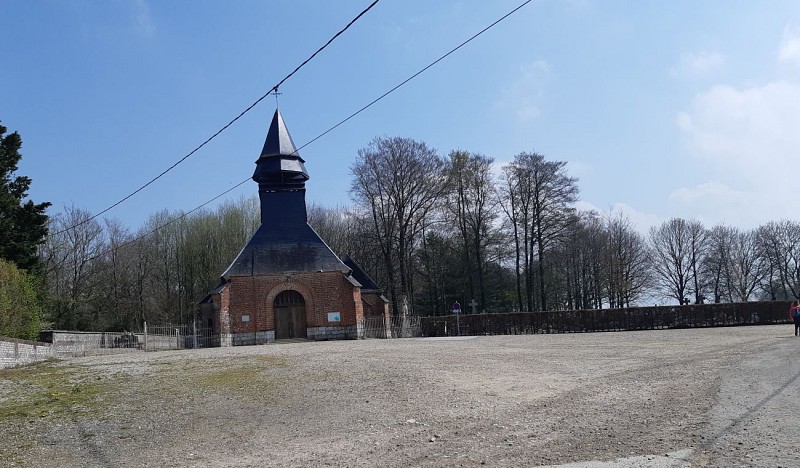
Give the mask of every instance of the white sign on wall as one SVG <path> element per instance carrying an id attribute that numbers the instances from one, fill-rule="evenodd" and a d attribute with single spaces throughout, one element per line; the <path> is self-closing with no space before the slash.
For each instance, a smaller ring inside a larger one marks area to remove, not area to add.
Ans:
<path id="1" fill-rule="evenodd" d="M 250 320 L 250 319 L 249 315 L 243 315 L 242 318 L 242 322 L 249 322 Z"/>
<path id="2" fill-rule="evenodd" d="M 341 320 L 340 312 L 329 312 L 327 313 L 328 317 L 328 322 L 340 322 Z"/>

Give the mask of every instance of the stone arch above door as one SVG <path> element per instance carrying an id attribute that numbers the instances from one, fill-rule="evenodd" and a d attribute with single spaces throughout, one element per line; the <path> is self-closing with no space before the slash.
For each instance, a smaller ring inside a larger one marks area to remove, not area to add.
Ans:
<path id="1" fill-rule="evenodd" d="M 282 292 L 288 290 L 294 290 L 300 293 L 304 299 L 307 311 L 311 314 L 314 304 L 313 297 L 309 288 L 298 282 L 292 281 L 284 281 L 271 288 L 267 294 L 264 300 L 268 308 L 268 312 L 272 312 L 271 308 L 272 308 L 276 297 Z"/>
<path id="2" fill-rule="evenodd" d="M 279 306 L 276 302 L 279 298 L 283 303 L 286 298 L 294 295 L 299 296 L 302 300 L 303 305 L 302 307 L 303 313 L 302 317 L 294 316 L 291 320 L 293 327 L 302 319 L 302 326 L 297 325 L 300 328 L 294 328 L 291 337 L 299 338 L 303 338 L 307 337 L 306 329 L 310 325 L 311 317 L 313 317 L 314 305 L 313 297 L 309 289 L 301 284 L 291 281 L 287 281 L 279 284 L 272 288 L 266 296 L 264 300 L 268 316 L 272 318 L 273 327 L 275 334 L 275 339 L 287 338 L 286 322 L 281 323 L 281 317 L 286 318 L 287 310 Z M 291 306 L 293 311 L 297 311 L 300 305 L 286 303 L 285 306 Z M 289 291 L 293 292 L 296 294 L 286 293 Z"/>

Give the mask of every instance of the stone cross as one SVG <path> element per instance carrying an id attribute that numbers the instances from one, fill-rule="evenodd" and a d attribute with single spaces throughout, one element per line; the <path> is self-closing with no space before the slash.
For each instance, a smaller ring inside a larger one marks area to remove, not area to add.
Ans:
<path id="1" fill-rule="evenodd" d="M 476 314 L 476 308 L 478 304 L 475 299 L 472 299 L 468 305 L 470 306 L 472 310 L 472 314 Z"/>

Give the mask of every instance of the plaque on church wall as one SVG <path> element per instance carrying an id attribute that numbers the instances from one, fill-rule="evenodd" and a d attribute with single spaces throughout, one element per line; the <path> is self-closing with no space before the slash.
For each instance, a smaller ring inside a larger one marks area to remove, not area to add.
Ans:
<path id="1" fill-rule="evenodd" d="M 331 322 L 340 322 L 341 318 L 339 312 L 329 312 L 327 313 L 328 317 L 328 321 Z"/>
<path id="2" fill-rule="evenodd" d="M 243 315 L 242 318 L 242 322 L 249 322 L 250 320 L 250 319 L 249 315 Z"/>

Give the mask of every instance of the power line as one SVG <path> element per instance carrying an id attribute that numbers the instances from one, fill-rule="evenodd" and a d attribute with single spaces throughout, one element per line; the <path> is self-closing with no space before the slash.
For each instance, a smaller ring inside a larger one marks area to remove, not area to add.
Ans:
<path id="1" fill-rule="evenodd" d="M 406 79 L 366 105 L 306 143 L 299 147 L 297 151 L 311 144 L 340 126 L 387 96 L 438 63 L 447 57 L 507 18 L 532 1 L 533 0 L 527 0 L 454 48 L 444 54 Z M 248 177 L 234 186 L 204 203 L 181 215 L 163 224 L 158 226 L 152 230 L 129 241 L 90 258 L 89 260 L 93 260 L 122 247 L 129 245 L 185 217 L 227 194 L 251 179 Z M 60 231 L 54 234 L 60 234 L 89 221 L 95 217 L 88 219 L 69 228 Z"/>
<path id="2" fill-rule="evenodd" d="M 359 19 L 377 4 L 381 0 L 374 0 L 371 4 L 364 9 L 343 28 L 334 35 L 323 45 L 269 90 L 241 112 L 234 118 L 213 134 L 203 142 L 166 169 L 135 190 L 111 205 L 88 218 L 74 225 L 70 226 L 53 234 L 58 235 L 75 228 L 97 218 L 126 201 L 149 186 L 193 155 L 236 122 L 272 93 L 277 91 L 282 84 L 291 77 L 355 23 Z"/>
<path id="3" fill-rule="evenodd" d="M 250 180 L 249 177 L 230 188 L 189 211 L 166 222 L 145 233 L 135 237 L 123 243 L 108 249 L 85 260 L 89 262 L 99 258 L 119 249 L 125 247 L 153 234 L 166 227 L 190 215 L 234 190 Z"/>
<path id="4" fill-rule="evenodd" d="M 464 46 L 513 14 L 533 0 L 527 0 L 500 18 L 435 60 L 380 96 L 358 110 L 330 128 L 303 145 L 296 150 L 295 154 L 307 146 L 329 133 L 373 105 L 404 85 L 441 61 Z"/>

